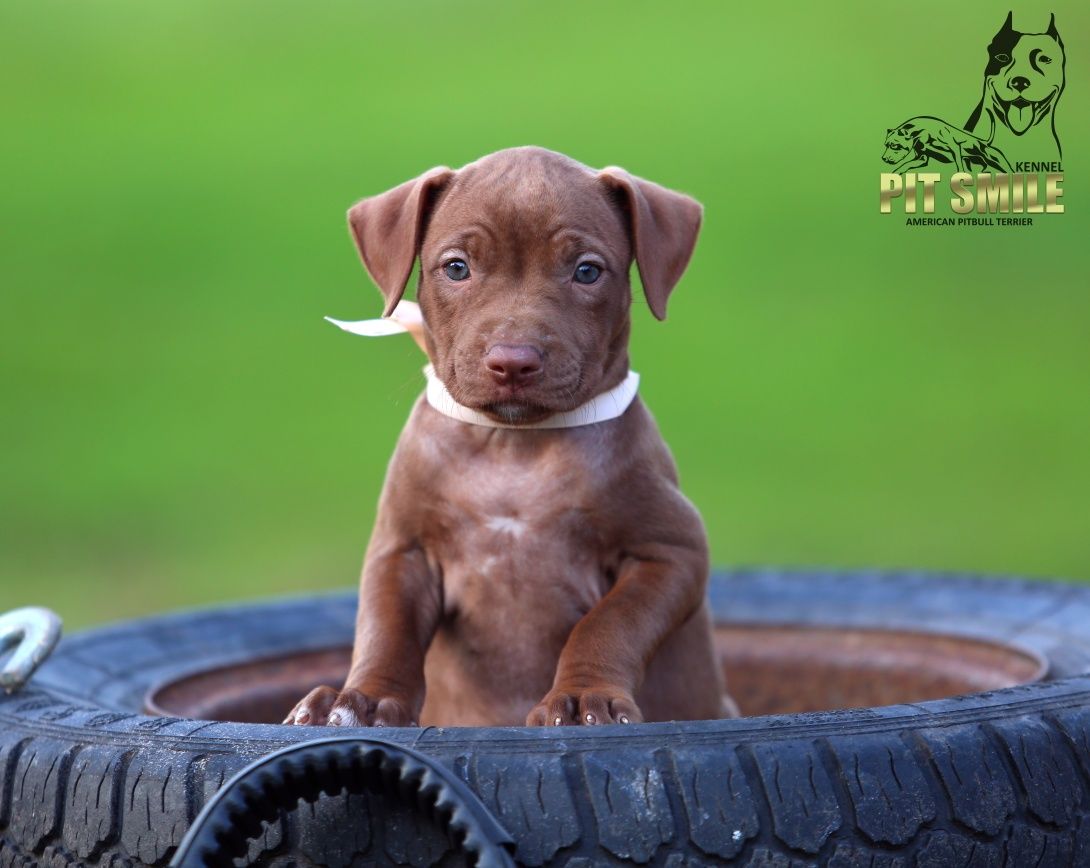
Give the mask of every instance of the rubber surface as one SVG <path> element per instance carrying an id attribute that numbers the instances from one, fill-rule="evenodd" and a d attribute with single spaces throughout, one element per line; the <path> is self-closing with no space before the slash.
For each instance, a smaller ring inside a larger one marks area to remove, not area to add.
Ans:
<path id="1" fill-rule="evenodd" d="M 138 712 L 148 686 L 196 669 L 296 650 L 350 643 L 355 595 L 344 594 L 144 619 L 67 638 L 23 693 L 0 700 L 0 866 L 165 865 L 205 802 L 241 767 L 272 751 L 320 736 L 378 735 L 436 759 L 468 785 L 517 841 L 516 860 L 527 865 L 648 864 L 658 866 L 738 865 L 753 868 L 963 866 L 977 867 L 1090 866 L 1090 590 L 1071 585 L 944 576 L 765 570 L 717 575 L 711 585 L 712 609 L 725 621 L 919 629 L 1004 640 L 1047 656 L 1051 678 L 1043 683 L 912 705 L 710 722 L 557 729 L 313 729 L 147 717 Z M 261 865 L 458 865 L 462 857 L 437 826 L 372 794 L 322 798 L 279 816 L 251 845 L 248 859 Z"/>

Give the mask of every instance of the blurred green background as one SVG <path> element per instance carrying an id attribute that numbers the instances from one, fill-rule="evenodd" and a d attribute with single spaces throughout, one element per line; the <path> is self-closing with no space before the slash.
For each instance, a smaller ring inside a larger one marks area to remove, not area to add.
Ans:
<path id="1" fill-rule="evenodd" d="M 632 354 L 644 391 L 681 466 L 683 486 L 705 515 L 716 562 L 920 567 L 1090 579 L 1090 306 L 1086 177 L 1090 115 L 1085 111 L 1090 7 L 1072 2 L 1016 6 L 1015 26 L 1043 30 L 1053 9 L 1067 45 L 1067 88 L 1057 115 L 1065 153 L 1065 214 L 1038 218 L 1033 228 L 919 229 L 877 211 L 884 130 L 920 113 L 962 123 L 978 100 L 987 44 L 1010 6 L 989 4 L 754 4 L 631 2 L 237 2 L 230 0 L 11 1 L 0 6 L 0 74 L 3 90 L 0 358 L 0 609 L 35 601 L 55 607 L 72 626 L 213 601 L 354 585 L 389 452 L 421 383 L 419 354 L 407 338 L 370 341 L 341 334 L 321 319 L 378 316 L 380 298 L 360 266 L 343 223 L 346 206 L 439 164 L 458 166 L 496 148 L 532 143 L 563 151 L 592 166 L 615 165 L 695 195 L 706 204 L 705 233 L 663 325 L 638 308 Z"/>

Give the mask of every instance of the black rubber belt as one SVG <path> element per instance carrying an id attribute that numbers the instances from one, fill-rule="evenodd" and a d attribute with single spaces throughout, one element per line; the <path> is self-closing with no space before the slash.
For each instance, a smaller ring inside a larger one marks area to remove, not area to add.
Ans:
<path id="1" fill-rule="evenodd" d="M 467 785 L 441 764 L 416 751 L 380 739 L 358 738 L 327 738 L 291 746 L 261 758 L 240 771 L 208 801 L 188 831 L 169 865 L 181 868 L 218 868 L 232 865 L 234 859 L 247 855 L 248 841 L 261 833 L 262 823 L 275 820 L 281 811 L 295 807 L 300 799 L 313 803 L 321 794 L 377 792 L 391 796 L 438 820 L 453 842 L 461 847 L 477 868 L 507 868 L 514 865 L 510 853 L 514 847 L 513 839 Z"/>

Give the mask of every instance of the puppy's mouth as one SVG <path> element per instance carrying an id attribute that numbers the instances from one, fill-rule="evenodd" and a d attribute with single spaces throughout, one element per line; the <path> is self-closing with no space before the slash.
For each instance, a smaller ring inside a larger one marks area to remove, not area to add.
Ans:
<path id="1" fill-rule="evenodd" d="M 474 408 L 505 424 L 518 425 L 539 422 L 554 414 L 569 409 L 568 402 L 563 400 L 555 388 L 550 388 L 544 384 L 524 385 L 507 384 L 509 385 L 493 385 L 472 404 Z M 561 392 L 571 392 L 562 388 Z"/>
<path id="2" fill-rule="evenodd" d="M 509 425 L 521 425 L 532 424 L 543 420 L 554 414 L 556 410 L 537 404 L 514 400 L 504 400 L 481 405 L 477 409 L 496 420 Z"/>
<path id="3" fill-rule="evenodd" d="M 459 403 L 506 425 L 528 425 L 540 422 L 553 415 L 571 410 L 585 401 L 583 368 L 573 360 L 555 360 L 552 369 L 526 379 L 513 378 L 507 382 L 496 382 L 475 357 L 471 357 L 464 368 L 456 363 L 443 367 L 442 379 L 453 398 Z"/>

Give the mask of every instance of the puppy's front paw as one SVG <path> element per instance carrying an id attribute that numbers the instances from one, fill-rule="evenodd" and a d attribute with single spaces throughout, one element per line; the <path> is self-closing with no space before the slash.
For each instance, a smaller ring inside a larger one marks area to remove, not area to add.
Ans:
<path id="1" fill-rule="evenodd" d="M 292 725 L 327 726 L 415 726 L 410 709 L 407 704 L 393 697 L 372 697 L 352 688 L 346 688 L 339 692 L 332 688 L 323 686 L 313 690 L 299 702 L 282 723 Z"/>
<path id="2" fill-rule="evenodd" d="M 526 722 L 528 726 L 596 725 L 615 723 L 625 724 L 643 722 L 642 714 L 629 693 L 619 689 L 606 686 L 599 688 L 575 689 L 553 688 L 529 714 Z"/>

